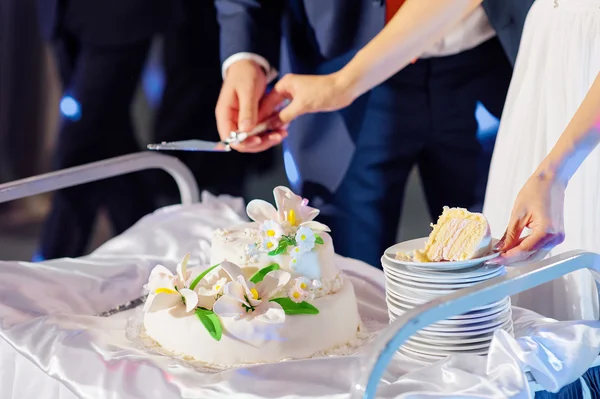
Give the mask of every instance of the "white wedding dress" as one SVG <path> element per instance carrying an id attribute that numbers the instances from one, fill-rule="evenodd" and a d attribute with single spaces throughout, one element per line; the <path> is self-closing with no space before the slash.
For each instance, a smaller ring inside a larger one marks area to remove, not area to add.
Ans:
<path id="1" fill-rule="evenodd" d="M 501 121 L 490 172 L 483 212 L 489 219 L 494 237 L 501 238 L 508 223 L 514 201 L 522 186 L 553 147 L 581 103 L 600 70 L 600 0 L 536 0 L 528 14 L 511 84 Z M 579 249 L 600 253 L 600 148 L 597 148 L 585 161 L 570 182 L 566 191 L 564 220 L 567 239 L 551 253 L 554 254 Z M 582 270 L 516 296 L 513 300 L 514 305 L 531 309 L 546 316 L 561 320 L 598 319 L 598 290 L 592 274 L 587 270 Z"/>

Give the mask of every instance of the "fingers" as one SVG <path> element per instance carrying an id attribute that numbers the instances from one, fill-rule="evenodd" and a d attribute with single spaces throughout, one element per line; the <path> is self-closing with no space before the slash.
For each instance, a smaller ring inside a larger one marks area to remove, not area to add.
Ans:
<path id="1" fill-rule="evenodd" d="M 235 146 L 234 149 L 241 152 L 254 153 L 261 152 L 278 145 L 287 137 L 287 131 L 281 130 L 277 130 L 264 135 L 257 136 L 251 137 L 247 139 L 242 143 Z"/>
<path id="2" fill-rule="evenodd" d="M 293 99 L 289 105 L 282 110 L 279 114 L 279 118 L 283 124 L 287 124 L 298 117 L 310 111 L 299 99 Z"/>
<path id="3" fill-rule="evenodd" d="M 521 221 L 521 219 L 513 216 L 510 221 L 508 226 L 502 238 L 498 244 L 497 244 L 495 249 L 502 251 L 505 251 L 512 248 L 517 245 L 518 242 L 525 226 Z"/>
<path id="4" fill-rule="evenodd" d="M 234 89 L 223 84 L 215 110 L 215 115 L 217 124 L 217 128 L 222 141 L 228 138 L 231 131 L 235 131 L 237 126 L 237 112 L 235 109 L 236 101 Z"/>
<path id="5" fill-rule="evenodd" d="M 264 96 L 260 102 L 258 116 L 258 121 L 263 121 L 275 114 L 280 104 L 284 102 L 287 98 L 284 94 L 279 93 L 275 90 L 271 90 L 266 96 Z"/>
<path id="6" fill-rule="evenodd" d="M 515 246 L 504 253 L 499 261 L 504 264 L 529 263 L 543 259 L 551 249 L 560 244 L 564 239 L 564 234 L 556 233 L 547 233 L 544 228 L 533 230 L 531 234 L 519 240 Z"/>
<path id="7" fill-rule="evenodd" d="M 250 131 L 257 124 L 258 118 L 259 101 L 263 93 L 258 93 L 256 81 L 250 79 L 241 84 L 238 85 L 237 94 L 239 107 L 238 112 L 238 129 L 242 131 Z"/>
<path id="8" fill-rule="evenodd" d="M 274 91 L 278 93 L 285 98 L 291 99 L 291 103 L 279 112 L 279 118 L 283 124 L 287 124 L 296 118 L 310 111 L 306 105 L 306 99 L 301 96 L 302 90 L 296 90 L 296 87 L 299 83 L 300 76 L 289 74 L 283 77 L 275 86 Z"/>

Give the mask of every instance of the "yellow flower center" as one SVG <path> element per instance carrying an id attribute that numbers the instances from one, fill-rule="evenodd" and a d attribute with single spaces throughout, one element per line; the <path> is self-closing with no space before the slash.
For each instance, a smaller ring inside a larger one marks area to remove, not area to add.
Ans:
<path id="1" fill-rule="evenodd" d="M 306 235 L 301 235 L 300 238 L 301 242 L 302 241 L 306 240 Z"/>
<path id="2" fill-rule="evenodd" d="M 301 289 L 306 290 L 308 287 L 306 283 L 302 282 L 300 285 L 300 287 Z"/>
<path id="3" fill-rule="evenodd" d="M 292 226 L 296 226 L 296 217 L 295 212 L 292 208 L 288 213 L 288 221 Z"/>
<path id="4" fill-rule="evenodd" d="M 293 295 L 294 299 L 296 299 L 300 298 L 300 293 L 296 291 L 294 293 L 293 291 L 292 297 Z"/>
<path id="5" fill-rule="evenodd" d="M 221 287 L 220 285 L 215 285 L 215 287 L 214 287 L 216 291 L 220 291 Z"/>
<path id="6" fill-rule="evenodd" d="M 275 230 L 269 229 L 271 230 L 267 230 L 266 234 L 268 235 L 266 236 L 273 237 L 275 236 Z"/>
<path id="7" fill-rule="evenodd" d="M 169 294 L 177 294 L 177 292 L 173 290 L 166 288 L 159 288 L 155 290 L 155 293 L 158 294 L 164 293 Z"/>
<path id="8" fill-rule="evenodd" d="M 296 259 L 292 259 L 291 263 L 293 264 L 297 263 L 297 260 Z"/>
<path id="9" fill-rule="evenodd" d="M 271 242 L 267 242 L 266 246 L 269 250 L 270 249 L 275 245 Z"/>
<path id="10" fill-rule="evenodd" d="M 253 288 L 249 290 L 251 291 L 250 292 L 252 296 L 252 299 L 257 300 L 259 298 L 259 294 L 257 290 L 255 289 L 257 288 Z"/>

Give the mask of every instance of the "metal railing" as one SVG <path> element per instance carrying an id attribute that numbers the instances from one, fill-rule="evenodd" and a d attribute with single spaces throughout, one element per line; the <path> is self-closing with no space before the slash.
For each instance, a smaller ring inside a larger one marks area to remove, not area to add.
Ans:
<path id="1" fill-rule="evenodd" d="M 491 303 L 543 284 L 577 270 L 586 268 L 600 272 L 600 255 L 593 253 L 581 251 L 571 251 L 554 257 L 522 267 L 512 269 L 506 274 L 476 285 L 436 299 L 408 312 L 397 318 L 395 322 L 384 330 L 372 348 L 372 352 L 360 360 L 357 380 L 350 389 L 352 399 L 368 399 L 375 398 L 380 380 L 397 350 L 415 333 L 425 327 L 444 319 L 468 312 L 476 304 Z"/>
<path id="2" fill-rule="evenodd" d="M 123 156 L 79 166 L 40 175 L 7 183 L 0 185 L 0 203 L 6 202 L 53 191 L 139 171 L 151 169 L 160 169 L 170 174 L 175 180 L 178 186 L 182 204 L 191 204 L 199 201 L 199 188 L 191 171 L 180 161 L 174 157 L 156 153 L 143 152 Z"/>

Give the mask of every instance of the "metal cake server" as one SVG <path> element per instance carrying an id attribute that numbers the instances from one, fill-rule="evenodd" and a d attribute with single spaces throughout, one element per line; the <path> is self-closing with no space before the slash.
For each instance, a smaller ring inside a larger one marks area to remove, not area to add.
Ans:
<path id="1" fill-rule="evenodd" d="M 231 151 L 231 144 L 239 144 L 249 137 L 263 133 L 268 132 L 278 118 L 276 116 L 270 118 L 256 126 L 254 129 L 249 132 L 243 132 L 235 131 L 231 132 L 228 138 L 224 140 L 216 142 L 195 139 L 170 142 L 164 142 L 155 144 L 151 144 L 146 147 L 150 150 L 165 151 L 181 151 L 204 152 L 227 152 Z"/>

